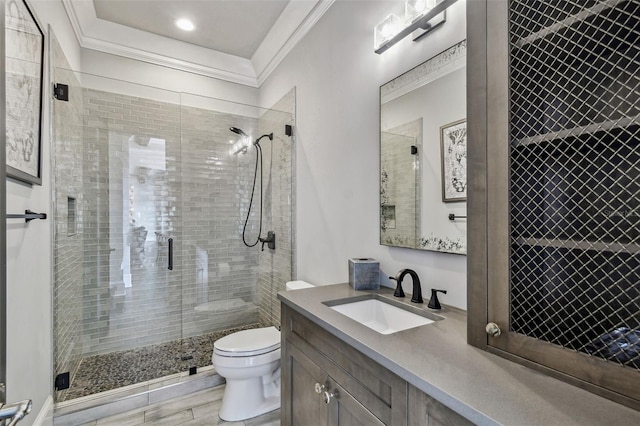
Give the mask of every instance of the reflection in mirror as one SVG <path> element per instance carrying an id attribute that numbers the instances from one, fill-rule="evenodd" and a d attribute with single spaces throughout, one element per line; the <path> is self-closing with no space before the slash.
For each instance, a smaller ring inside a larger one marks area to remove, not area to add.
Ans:
<path id="1" fill-rule="evenodd" d="M 384 245 L 462 254 L 466 253 L 466 41 L 462 41 L 404 74 L 380 87 L 381 109 L 380 150 L 380 243 Z"/>

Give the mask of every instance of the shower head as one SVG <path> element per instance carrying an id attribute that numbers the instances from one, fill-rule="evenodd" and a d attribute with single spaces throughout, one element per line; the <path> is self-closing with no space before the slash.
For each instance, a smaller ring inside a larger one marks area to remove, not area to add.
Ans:
<path id="1" fill-rule="evenodd" d="M 239 135 L 247 137 L 248 136 L 242 129 L 235 127 L 230 127 L 230 129 L 229 130 Z"/>

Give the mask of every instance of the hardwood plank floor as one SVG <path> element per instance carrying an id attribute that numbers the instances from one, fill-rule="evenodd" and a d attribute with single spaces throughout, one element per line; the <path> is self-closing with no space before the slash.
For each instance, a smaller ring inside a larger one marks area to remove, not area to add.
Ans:
<path id="1" fill-rule="evenodd" d="M 80 426 L 126 426 L 149 425 L 184 426 L 214 426 L 218 425 L 231 426 L 275 426 L 280 425 L 280 409 L 254 418 L 239 422 L 226 422 L 220 419 L 218 415 L 224 390 L 224 385 L 177 398 L 116 415 L 105 417 Z"/>

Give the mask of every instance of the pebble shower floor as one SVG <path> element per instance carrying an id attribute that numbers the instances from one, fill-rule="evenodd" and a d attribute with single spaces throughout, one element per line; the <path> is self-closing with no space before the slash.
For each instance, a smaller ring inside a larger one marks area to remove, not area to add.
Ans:
<path id="1" fill-rule="evenodd" d="M 84 358 L 72 378 L 70 388 L 58 393 L 58 402 L 66 401 L 134 384 L 189 370 L 190 367 L 202 367 L 210 365 L 214 341 L 237 331 L 260 327 L 259 323 L 211 333 L 205 335 L 148 346 L 125 351 L 121 351 Z M 183 355 L 190 355 L 194 358 L 186 360 L 182 359 Z"/>

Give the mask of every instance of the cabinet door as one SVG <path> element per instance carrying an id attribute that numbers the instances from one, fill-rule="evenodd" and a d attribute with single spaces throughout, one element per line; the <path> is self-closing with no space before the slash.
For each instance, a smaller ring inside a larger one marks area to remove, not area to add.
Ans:
<path id="1" fill-rule="evenodd" d="M 379 419 L 368 410 L 306 355 L 291 343 L 287 342 L 285 352 L 287 358 L 283 365 L 288 371 L 282 376 L 286 381 L 282 389 L 288 388 L 289 390 L 283 393 L 283 424 L 300 425 L 317 425 L 368 426 L 385 425 Z"/>
<path id="2" fill-rule="evenodd" d="M 334 380 L 329 379 L 328 400 L 324 400 L 329 411 L 329 425 L 334 426 L 381 426 L 385 424 L 381 421 L 361 404 L 341 386 L 337 384 Z"/>
<path id="3" fill-rule="evenodd" d="M 423 392 L 411 385 L 408 385 L 408 419 L 407 423 L 410 425 L 447 426 L 471 426 L 474 424 Z"/>
<path id="4" fill-rule="evenodd" d="M 640 407 L 640 228 L 640 146 L 638 86 L 640 82 L 639 47 L 640 5 L 636 2 L 559 2 L 552 8 L 536 0 L 486 1 L 487 53 L 487 200 L 487 246 L 488 320 L 497 324 L 503 333 L 488 338 L 488 346 L 503 354 L 544 366 L 550 372 L 607 397 L 636 408 Z"/>
<path id="5" fill-rule="evenodd" d="M 328 425 L 328 414 L 327 405 L 322 400 L 323 395 L 316 390 L 316 385 L 323 386 L 321 392 L 328 388 L 329 379 L 325 372 L 294 346 L 287 343 L 286 355 L 288 359 L 286 363 L 283 363 L 283 367 L 287 366 L 288 372 L 282 376 L 287 380 L 287 384 L 283 386 L 283 390 L 288 387 L 288 394 L 283 392 L 282 399 L 290 398 L 287 403 L 283 403 L 283 409 L 289 412 L 283 412 L 283 423 L 293 425 Z"/>

